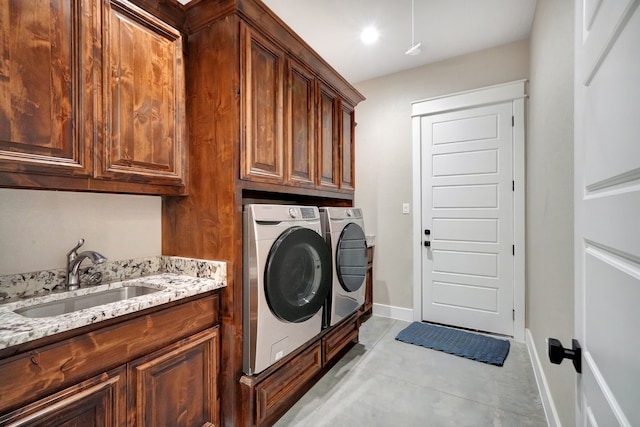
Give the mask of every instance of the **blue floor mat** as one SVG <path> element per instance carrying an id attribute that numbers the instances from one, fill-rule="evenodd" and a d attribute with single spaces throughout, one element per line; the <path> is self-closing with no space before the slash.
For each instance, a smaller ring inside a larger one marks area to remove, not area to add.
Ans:
<path id="1" fill-rule="evenodd" d="M 396 336 L 396 340 L 440 351 L 478 361 L 502 367 L 510 349 L 509 341 L 447 327 L 418 322 L 413 322 Z"/>

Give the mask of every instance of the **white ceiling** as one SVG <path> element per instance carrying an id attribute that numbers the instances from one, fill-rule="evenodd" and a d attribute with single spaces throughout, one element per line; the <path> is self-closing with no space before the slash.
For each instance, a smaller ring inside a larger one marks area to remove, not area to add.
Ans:
<path id="1" fill-rule="evenodd" d="M 411 33 L 411 0 L 262 0 L 270 8 L 349 82 L 355 83 L 449 58 L 527 38 L 531 30 L 536 0 L 415 0 L 415 43 L 421 42 L 422 54 L 415 56 L 404 55 L 412 44 Z M 372 45 L 364 45 L 360 40 L 360 33 L 363 28 L 373 24 L 378 28 L 380 35 L 379 41 Z"/>

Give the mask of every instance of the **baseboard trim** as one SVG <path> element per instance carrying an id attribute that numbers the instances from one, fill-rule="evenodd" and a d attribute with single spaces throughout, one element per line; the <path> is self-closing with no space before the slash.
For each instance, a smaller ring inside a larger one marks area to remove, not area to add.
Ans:
<path id="1" fill-rule="evenodd" d="M 373 303 L 373 314 L 378 316 L 390 318 L 409 322 L 413 322 L 413 309 Z"/>
<path id="2" fill-rule="evenodd" d="M 526 341 L 527 347 L 533 368 L 535 377 L 542 403 L 549 427 L 562 427 L 555 404 L 551 395 L 547 380 L 543 370 L 541 362 L 530 330 L 527 327 L 526 332 Z"/>

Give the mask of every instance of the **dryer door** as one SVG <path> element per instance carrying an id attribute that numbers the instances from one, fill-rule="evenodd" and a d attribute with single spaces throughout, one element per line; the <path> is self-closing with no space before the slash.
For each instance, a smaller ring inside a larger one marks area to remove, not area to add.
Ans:
<path id="1" fill-rule="evenodd" d="M 365 234 L 361 227 L 358 224 L 350 223 L 345 226 L 338 241 L 336 252 L 336 272 L 340 283 L 343 289 L 349 292 L 357 291 L 363 285 L 365 278 L 367 266 L 367 256 L 366 252 L 367 248 Z"/>
<path id="2" fill-rule="evenodd" d="M 280 235 L 270 250 L 265 268 L 264 289 L 266 300 L 273 314 L 282 320 L 292 322 L 302 322 L 312 317 L 322 308 L 331 288 L 331 253 L 324 239 L 317 233 L 310 229 L 296 226 L 288 229 Z"/>

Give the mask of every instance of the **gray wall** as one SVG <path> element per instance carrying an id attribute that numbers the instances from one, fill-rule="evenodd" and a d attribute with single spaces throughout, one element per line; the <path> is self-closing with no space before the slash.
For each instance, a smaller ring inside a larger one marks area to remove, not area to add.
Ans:
<path id="1" fill-rule="evenodd" d="M 561 423 L 566 426 L 574 425 L 574 390 L 576 377 L 571 364 L 551 365 L 546 354 L 545 337 L 558 337 L 565 346 L 570 344 L 574 329 L 573 262 L 573 112 L 574 14 L 572 1 L 538 0 L 530 42 L 531 59 L 529 94 L 530 92 L 527 139 L 527 308 L 527 326 L 531 332 Z"/>
<path id="2" fill-rule="evenodd" d="M 412 241 L 411 237 L 412 215 L 417 207 L 411 206 L 411 215 L 402 215 L 402 203 L 412 201 L 412 165 L 411 102 L 441 95 L 527 78 L 529 74 L 529 42 L 525 40 L 427 65 L 407 71 L 360 83 L 355 86 L 367 99 L 356 107 L 356 184 L 355 205 L 364 208 L 366 234 L 376 234 L 376 245 L 374 263 L 374 303 L 409 309 L 413 309 Z"/>
<path id="3" fill-rule="evenodd" d="M 7 189 L 0 189 L 0 275 L 14 274 L 51 269 L 64 268 L 66 264 L 66 254 L 77 242 L 79 238 L 85 238 L 84 249 L 96 250 L 112 261 L 134 258 L 161 255 L 161 198 L 156 196 L 144 196 Z"/>

